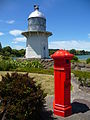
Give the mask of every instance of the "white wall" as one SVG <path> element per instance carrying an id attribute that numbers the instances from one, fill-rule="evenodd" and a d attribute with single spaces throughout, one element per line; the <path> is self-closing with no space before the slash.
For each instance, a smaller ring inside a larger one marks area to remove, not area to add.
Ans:
<path id="1" fill-rule="evenodd" d="M 27 38 L 26 47 L 26 58 L 48 58 L 49 57 L 48 54 L 48 37 L 46 35 L 42 35 L 38 34 L 40 35 L 32 35 Z"/>

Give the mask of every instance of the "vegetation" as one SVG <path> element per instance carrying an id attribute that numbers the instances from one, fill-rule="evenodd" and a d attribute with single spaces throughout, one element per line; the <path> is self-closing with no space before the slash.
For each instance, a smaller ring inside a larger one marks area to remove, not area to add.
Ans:
<path id="1" fill-rule="evenodd" d="M 25 53 L 25 49 L 18 50 L 14 49 L 13 49 L 9 46 L 4 47 L 2 48 L 1 42 L 0 44 L 0 55 L 11 57 L 24 57 Z"/>
<path id="2" fill-rule="evenodd" d="M 19 70 L 25 71 L 29 71 L 31 67 L 32 68 L 38 68 L 36 69 L 41 68 L 43 67 L 40 62 L 36 60 L 34 61 L 26 61 L 28 60 L 22 61 L 17 61 L 12 59 L 8 57 L 6 57 L 0 56 L 0 71 L 9 71 L 14 70 L 21 71 Z"/>
<path id="3" fill-rule="evenodd" d="M 4 47 L 2 48 L 1 42 L 0 44 L 0 55 L 12 57 L 24 57 L 25 55 L 25 49 L 18 50 L 14 49 L 13 49 L 9 46 Z M 69 52 L 75 55 L 90 55 L 90 51 L 80 50 L 71 49 L 70 51 L 69 49 Z M 50 55 L 57 51 L 58 50 L 60 49 L 49 49 L 49 55 Z"/>
<path id="4" fill-rule="evenodd" d="M 48 73 L 46 74 L 30 73 L 28 73 L 28 75 L 30 78 L 34 78 L 33 79 L 36 83 L 36 85 L 41 84 L 41 89 L 45 91 L 44 92 L 48 94 L 49 95 L 53 95 L 54 93 L 54 76 L 52 75 L 48 75 Z M 5 76 L 7 73 L 7 71 L 0 71 L 0 81 L 2 78 L 1 76 Z M 26 72 L 18 72 L 19 75 L 19 73 L 22 74 L 26 74 Z M 8 71 L 9 74 L 13 73 L 13 71 L 11 72 L 12 71 Z"/>
<path id="5" fill-rule="evenodd" d="M 76 50 L 75 49 L 71 49 L 69 52 L 72 54 L 76 55 Z"/>
<path id="6" fill-rule="evenodd" d="M 78 76 L 78 79 L 80 83 L 81 86 L 85 86 L 90 87 L 90 72 L 83 71 L 79 71 L 73 70 L 72 71 L 77 78 Z"/>
<path id="7" fill-rule="evenodd" d="M 90 55 L 90 51 L 80 50 L 70 49 L 72 50 L 68 50 L 71 54 L 78 55 Z M 59 49 L 49 49 L 49 55 L 50 55 L 57 51 Z"/>
<path id="8" fill-rule="evenodd" d="M 0 98 L 2 102 L 1 101 L 1 106 L 3 110 L 1 111 L 3 111 L 2 116 L 5 115 L 5 119 L 10 120 L 39 120 L 40 118 L 40 114 L 42 106 L 43 108 L 43 103 L 45 102 L 44 99 L 46 95 L 43 91 L 42 89 L 41 91 L 41 86 L 40 84 L 36 85 L 35 80 L 34 82 L 32 77 L 31 79 L 28 75 L 29 74 L 24 74 L 12 73 L 11 76 L 8 72 L 7 75 L 3 76 L 2 77 L 2 81 L 0 83 Z"/>
<path id="9" fill-rule="evenodd" d="M 26 72 L 36 73 L 47 74 L 53 74 L 53 68 L 48 69 L 44 69 L 41 63 L 39 62 L 41 61 L 36 60 L 30 61 L 26 60 L 22 61 L 17 61 L 7 57 L 0 56 L 0 71 L 11 71 Z"/>
<path id="10" fill-rule="evenodd" d="M 75 55 L 90 55 L 90 51 L 80 50 L 71 49 L 70 51 L 69 49 L 69 52 Z"/>
<path id="11" fill-rule="evenodd" d="M 90 59 L 89 57 L 86 61 L 87 65 L 88 64 L 90 63 Z"/>
<path id="12" fill-rule="evenodd" d="M 49 49 L 49 57 L 51 55 L 58 50 L 60 49 Z"/>
<path id="13" fill-rule="evenodd" d="M 0 53 L 2 50 L 2 46 L 0 41 Z"/>
<path id="14" fill-rule="evenodd" d="M 76 57 L 75 55 L 71 61 L 72 62 L 79 62 L 77 55 Z"/>

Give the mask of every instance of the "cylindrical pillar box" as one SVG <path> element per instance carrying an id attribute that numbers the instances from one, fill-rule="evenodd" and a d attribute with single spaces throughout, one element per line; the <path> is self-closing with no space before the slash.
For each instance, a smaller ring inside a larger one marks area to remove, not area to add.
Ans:
<path id="1" fill-rule="evenodd" d="M 71 83 L 71 65 L 70 61 L 73 57 L 73 54 L 71 54 L 67 51 L 63 50 L 60 50 L 56 51 L 52 56 L 51 54 L 51 58 L 53 58 L 54 62 L 54 83 L 55 83 L 54 87 L 55 87 L 54 91 L 55 95 L 53 104 L 54 114 L 56 115 L 65 117 L 71 115 L 72 111 L 72 108 L 70 103 L 70 99 Z"/>

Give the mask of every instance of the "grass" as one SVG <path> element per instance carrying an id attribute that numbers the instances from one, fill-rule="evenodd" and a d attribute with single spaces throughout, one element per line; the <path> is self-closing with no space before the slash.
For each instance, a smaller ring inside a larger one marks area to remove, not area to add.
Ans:
<path id="1" fill-rule="evenodd" d="M 77 78 L 78 76 L 78 81 L 79 81 L 81 86 L 83 86 L 90 87 L 90 72 L 82 71 L 76 70 L 72 70 L 72 72 Z"/>
<path id="2" fill-rule="evenodd" d="M 44 89 L 46 94 L 47 93 L 49 95 L 53 95 L 54 93 L 54 76 L 52 75 L 43 74 L 33 73 L 29 73 L 29 76 L 34 78 L 34 79 L 36 82 L 36 84 L 41 84 L 43 91 Z M 0 78 L 1 80 L 1 75 L 3 75 L 3 76 L 8 72 L 8 73 L 12 73 L 12 72 L 4 71 L 0 71 Z M 23 74 L 26 72 L 20 72 L 18 73 L 23 73 Z"/>
<path id="3" fill-rule="evenodd" d="M 44 89 L 47 94 L 52 95 L 54 94 L 54 81 L 53 68 L 48 69 L 50 70 L 44 69 L 37 69 L 39 68 L 35 69 L 37 68 L 33 69 L 35 68 L 31 69 L 32 70 L 27 72 L 31 72 L 29 74 L 30 77 L 33 77 L 36 82 L 36 84 L 41 84 L 42 88 L 43 89 Z M 90 77 L 90 72 L 84 72 L 84 73 L 81 71 L 72 71 L 77 77 L 80 76 L 82 77 L 87 76 L 89 79 Z M 1 75 L 3 75 L 3 76 L 8 72 L 10 73 L 14 71 L 1 71 L 0 72 L 0 78 L 1 80 Z M 71 84 L 71 90 L 73 90 L 73 86 Z M 27 73 L 23 71 L 24 72 L 18 72 L 21 73 Z"/>
<path id="4" fill-rule="evenodd" d="M 38 74 L 30 74 L 32 73 L 28 74 L 32 77 L 34 77 L 34 80 L 38 83 L 36 84 L 41 84 L 42 88 L 47 94 L 52 95 L 54 94 L 54 76 L 52 75 L 48 75 L 42 74 L 44 75 Z"/>
<path id="5" fill-rule="evenodd" d="M 53 95 L 54 93 L 54 75 L 41 74 L 35 73 L 29 73 L 29 76 L 34 78 L 34 79 L 36 82 L 36 84 L 41 84 L 42 89 L 46 92 L 44 93 L 47 93 L 49 95 Z M 4 71 L 0 71 L 0 78 L 1 80 L 1 75 L 3 75 L 4 76 L 7 72 L 10 73 L 12 72 Z M 26 72 L 18 72 L 23 74 Z M 71 84 L 71 89 L 72 91 L 73 87 Z"/>
<path id="6" fill-rule="evenodd" d="M 77 70 L 72 70 L 72 73 L 77 77 L 85 78 L 90 79 L 90 72 Z"/>
<path id="7" fill-rule="evenodd" d="M 54 71 L 53 68 L 46 69 L 40 68 L 28 68 L 30 69 L 26 68 L 22 69 L 24 68 L 19 68 L 15 71 L 22 72 L 20 71 L 24 72 L 35 73 L 44 74 L 53 75 Z"/>

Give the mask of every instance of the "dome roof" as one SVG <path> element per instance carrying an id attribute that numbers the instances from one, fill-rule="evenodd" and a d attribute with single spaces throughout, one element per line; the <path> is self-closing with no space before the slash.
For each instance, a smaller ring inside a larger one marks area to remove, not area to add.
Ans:
<path id="1" fill-rule="evenodd" d="M 69 53 L 68 51 L 60 49 L 61 50 L 56 51 L 55 53 L 51 55 L 51 58 L 56 59 L 61 58 L 65 58 L 72 59 L 74 55 Z"/>
<path id="2" fill-rule="evenodd" d="M 36 5 L 34 5 L 34 12 L 33 12 L 29 15 L 28 19 L 34 17 L 40 17 L 46 19 L 43 13 L 39 12 L 39 7 Z"/>

